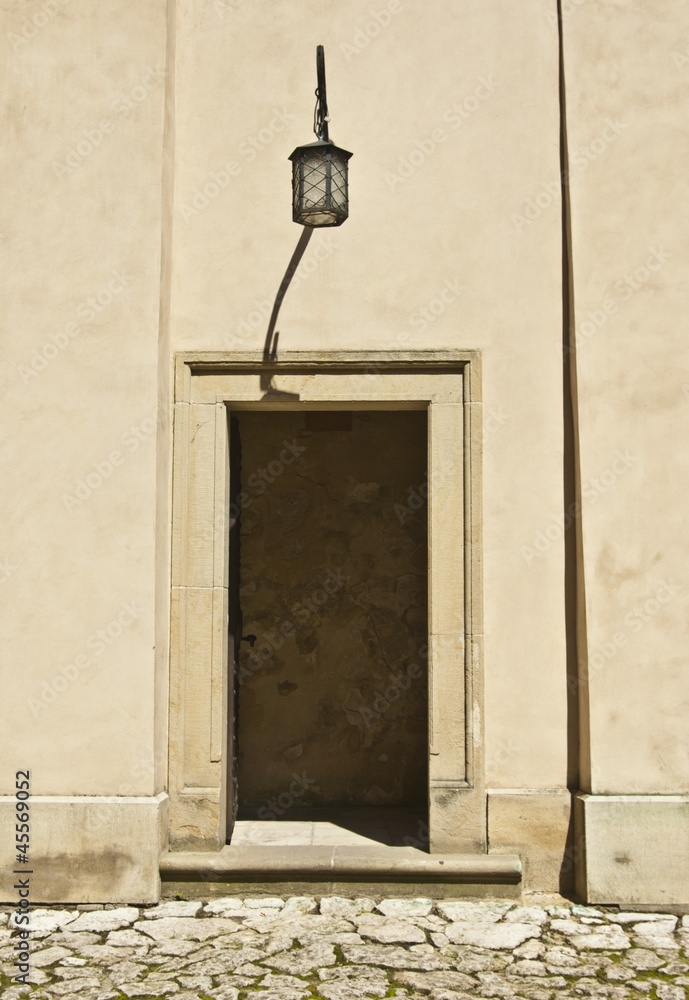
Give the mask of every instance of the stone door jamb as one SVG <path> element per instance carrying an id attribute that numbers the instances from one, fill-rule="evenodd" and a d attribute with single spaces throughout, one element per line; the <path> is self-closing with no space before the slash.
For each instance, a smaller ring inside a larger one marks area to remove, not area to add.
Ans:
<path id="1" fill-rule="evenodd" d="M 174 403 L 170 703 L 170 849 L 219 851 L 225 844 L 228 677 L 229 409 L 428 409 L 429 828 L 431 853 L 483 853 L 487 850 L 483 750 L 483 666 L 481 538 L 481 375 L 478 351 L 444 351 L 345 351 L 287 352 L 266 364 L 260 352 L 184 353 L 176 355 Z"/>

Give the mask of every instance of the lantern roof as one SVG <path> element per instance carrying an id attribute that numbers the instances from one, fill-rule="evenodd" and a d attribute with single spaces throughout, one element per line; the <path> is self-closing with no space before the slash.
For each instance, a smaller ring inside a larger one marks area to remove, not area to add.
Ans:
<path id="1" fill-rule="evenodd" d="M 321 148 L 322 149 L 326 147 L 337 152 L 348 160 L 354 154 L 340 147 L 339 147 L 330 140 L 318 139 L 316 141 L 298 146 L 288 158 L 291 160 L 295 159 L 302 151 Z"/>

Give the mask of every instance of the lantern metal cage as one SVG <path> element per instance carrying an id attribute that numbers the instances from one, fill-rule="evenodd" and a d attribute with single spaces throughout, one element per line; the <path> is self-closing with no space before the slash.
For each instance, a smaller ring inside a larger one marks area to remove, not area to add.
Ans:
<path id="1" fill-rule="evenodd" d="M 289 157 L 292 162 L 293 212 L 293 221 L 306 226 L 314 227 L 339 226 L 348 218 L 348 161 L 353 154 L 337 146 L 328 138 L 328 116 L 325 79 L 324 46 L 317 46 L 317 74 L 316 107 L 314 115 L 314 131 L 317 137 L 316 142 L 297 147 Z"/>

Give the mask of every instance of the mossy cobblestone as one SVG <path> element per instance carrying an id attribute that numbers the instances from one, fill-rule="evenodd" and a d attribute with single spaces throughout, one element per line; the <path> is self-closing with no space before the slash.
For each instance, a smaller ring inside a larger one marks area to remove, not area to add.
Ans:
<path id="1" fill-rule="evenodd" d="M 529 905 L 484 901 L 449 902 L 293 897 L 288 899 L 227 897 L 203 904 L 172 900 L 155 907 L 43 908 L 32 911 L 31 970 L 27 984 L 14 981 L 15 936 L 9 907 L 0 908 L 0 995 L 3 1000 L 273 1000 L 352 1000 L 395 997 L 410 1000 L 542 1000 L 603 998 L 617 1000 L 689 1000 L 689 916 L 574 905 Z"/>

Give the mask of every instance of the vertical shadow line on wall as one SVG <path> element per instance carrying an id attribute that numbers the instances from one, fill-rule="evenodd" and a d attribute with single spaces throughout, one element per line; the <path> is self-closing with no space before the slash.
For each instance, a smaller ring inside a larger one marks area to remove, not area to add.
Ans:
<path id="1" fill-rule="evenodd" d="M 156 705 L 168 706 L 163 718 L 154 717 L 156 757 L 164 761 L 161 780 L 156 779 L 157 787 L 169 789 L 169 765 L 168 742 L 170 620 L 170 570 L 172 559 L 172 394 L 174 382 L 174 360 L 171 343 L 171 297 L 174 207 L 175 121 L 176 0 L 167 0 L 165 11 L 165 65 L 163 79 L 163 123 L 161 157 L 160 254 L 159 302 L 157 340 L 157 380 L 158 384 L 156 450 L 156 479 L 159 484 L 168 484 L 156 496 L 156 598 L 156 607 L 161 609 L 155 620 L 156 650 L 155 684 L 165 688 L 156 696 Z"/>
<path id="2" fill-rule="evenodd" d="M 588 686 L 584 682 L 586 675 L 586 615 L 583 564 L 581 481 L 578 426 L 578 397 L 571 206 L 567 125 L 566 84 L 562 0 L 557 0 L 559 79 L 562 267 L 563 440 L 563 464 L 565 595 L 567 713 L 567 784 L 572 794 L 590 786 Z M 561 871 L 561 892 L 572 892 L 577 852 L 572 817 L 570 821 L 566 851 Z"/>

